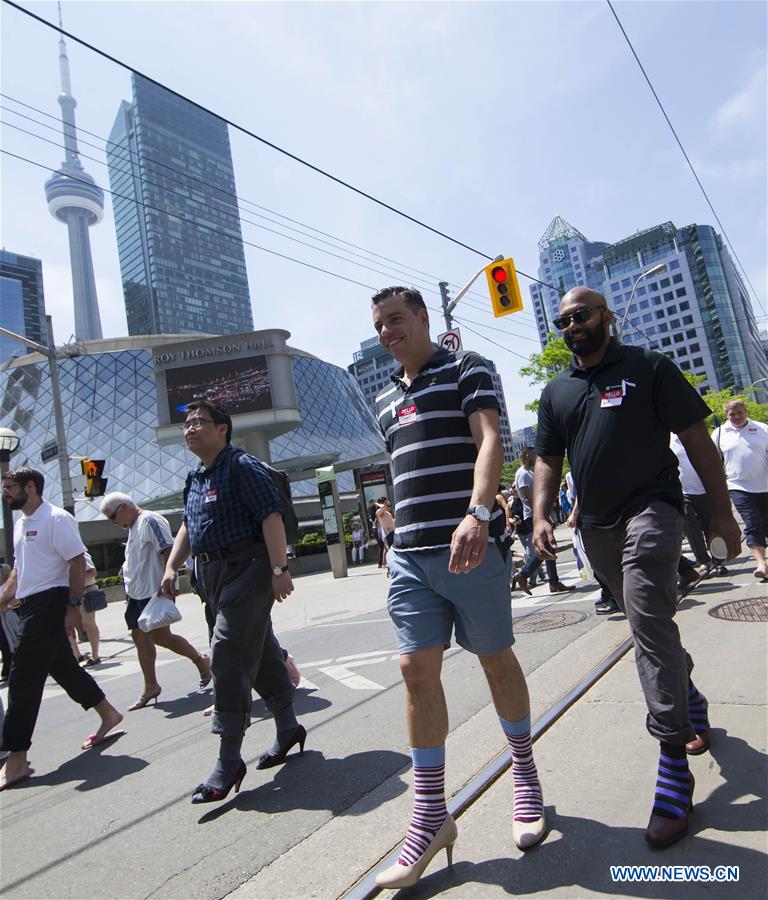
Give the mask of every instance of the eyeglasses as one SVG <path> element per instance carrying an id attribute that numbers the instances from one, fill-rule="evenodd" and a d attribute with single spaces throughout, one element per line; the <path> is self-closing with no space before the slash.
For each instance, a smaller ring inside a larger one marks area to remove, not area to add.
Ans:
<path id="1" fill-rule="evenodd" d="M 123 508 L 124 504 L 120 503 L 115 509 L 112 514 L 108 516 L 109 521 L 114 522 L 117 514 L 120 509 Z"/>
<path id="2" fill-rule="evenodd" d="M 188 420 L 179 426 L 179 430 L 183 432 L 190 430 L 196 430 L 206 423 L 213 423 L 214 420 L 196 417 Z"/>
<path id="3" fill-rule="evenodd" d="M 559 330 L 563 331 L 572 323 L 577 324 L 581 324 L 588 321 L 594 311 L 608 308 L 604 305 L 592 307 L 583 307 L 570 314 L 563 315 L 553 319 L 553 325 Z"/>

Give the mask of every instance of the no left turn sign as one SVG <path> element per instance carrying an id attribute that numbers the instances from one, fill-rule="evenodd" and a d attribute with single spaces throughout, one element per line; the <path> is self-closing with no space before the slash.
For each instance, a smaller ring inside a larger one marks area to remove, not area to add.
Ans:
<path id="1" fill-rule="evenodd" d="M 442 348 L 455 353 L 462 350 L 462 343 L 459 329 L 452 329 L 454 330 L 447 331 L 438 335 L 437 339 L 438 345 Z"/>

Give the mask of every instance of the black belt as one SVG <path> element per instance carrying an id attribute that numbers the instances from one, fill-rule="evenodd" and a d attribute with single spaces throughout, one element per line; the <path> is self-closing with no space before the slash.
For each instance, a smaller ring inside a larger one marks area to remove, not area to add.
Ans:
<path id="1" fill-rule="evenodd" d="M 242 555 L 246 552 L 253 551 L 264 543 L 254 540 L 249 540 L 234 544 L 229 547 L 218 550 L 214 550 L 201 552 L 195 555 L 195 558 L 204 563 L 232 558 Z"/>

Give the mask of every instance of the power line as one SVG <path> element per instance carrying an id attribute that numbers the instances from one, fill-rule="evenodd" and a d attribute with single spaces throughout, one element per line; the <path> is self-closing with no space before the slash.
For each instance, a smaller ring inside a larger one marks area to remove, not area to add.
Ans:
<path id="1" fill-rule="evenodd" d="M 232 128 L 274 150 L 345 188 L 403 218 L 491 262 L 493 257 L 416 218 L 367 192 L 259 135 L 244 126 L 232 121 L 136 69 L 125 62 L 66 30 L 10 0 L 1 1 L 43 25 L 70 39 L 123 69 L 137 75 L 181 100 L 218 119 Z M 557 288 L 516 269 L 518 274 L 535 282 L 557 290 Z"/>
<path id="2" fill-rule="evenodd" d="M 283 214 L 260 205 L 237 194 L 218 187 L 189 173 L 161 162 L 146 154 L 141 154 L 129 147 L 124 146 L 85 129 L 77 128 L 77 132 L 82 132 L 96 138 L 104 143 L 118 148 L 121 153 L 135 156 L 139 162 L 148 161 L 155 165 L 181 176 L 185 179 L 196 183 L 236 201 L 254 206 L 258 209 L 262 209 L 274 215 L 330 238 L 334 241 L 362 250 L 367 254 L 394 264 L 402 269 L 407 269 L 420 274 L 435 281 L 441 280 L 437 276 L 428 273 L 355 244 L 337 236 L 330 234 L 298 220 L 291 219 Z M 368 258 L 345 248 L 340 248 L 335 245 L 295 228 L 255 212 L 248 210 L 251 214 L 291 231 L 295 232 L 318 242 L 327 244 L 335 249 L 342 249 L 347 253 L 370 262 Z M 45 127 L 58 133 L 58 128 L 6 106 L 0 106 L 4 110 L 40 126 Z M 6 126 L 58 147 L 65 147 L 60 142 L 49 139 L 22 128 L 10 122 L 4 122 Z M 58 122 L 57 118 L 48 113 L 9 95 L 0 92 L 1 96 Z M 282 233 L 274 231 L 244 216 L 240 213 L 239 218 L 243 221 L 270 232 L 308 246 L 312 246 Z M 167 186 L 151 180 L 142 172 L 140 176 L 143 182 L 156 186 L 163 190 L 168 190 Z M 412 282 L 416 281 L 411 274 L 397 271 L 393 273 L 398 277 Z M 100 165 L 108 165 L 104 161 L 84 153 L 79 153 L 83 158 L 91 160 Z M 80 143 L 98 150 L 103 148 L 79 137 Z M 392 278 L 390 273 L 362 265 L 361 267 Z M 536 330 L 535 324 L 518 320 L 519 326 Z M 183 186 L 184 182 L 178 179 L 170 178 L 176 183 Z M 470 296 L 483 297 L 474 291 L 469 291 Z M 353 264 L 361 265 L 343 257 L 337 257 Z M 432 287 L 425 289 L 434 294 L 438 294 Z M 227 210 L 225 214 L 235 216 L 235 214 Z M 316 247 L 312 247 L 320 252 L 328 252 Z M 527 315 L 532 317 L 532 312 L 526 311 Z M 127 171 L 114 166 L 121 172 Z"/>
<path id="3" fill-rule="evenodd" d="M 750 280 L 745 268 L 742 264 L 724 227 L 686 151 L 648 75 L 633 45 L 610 0 L 605 0 L 609 7 L 657 103 L 710 209 L 742 272 L 759 306 L 760 301 L 756 291 Z"/>
<path id="4" fill-rule="evenodd" d="M 476 331 L 467 324 L 467 320 L 454 316 L 455 320 L 464 326 L 469 331 L 482 339 L 487 341 L 513 355 L 525 360 L 528 363 L 530 363 L 530 358 L 516 352 Z"/>

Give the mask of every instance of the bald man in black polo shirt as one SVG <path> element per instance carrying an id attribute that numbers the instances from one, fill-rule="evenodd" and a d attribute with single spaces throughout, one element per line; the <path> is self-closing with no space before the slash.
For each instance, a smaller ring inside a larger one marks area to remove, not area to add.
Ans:
<path id="1" fill-rule="evenodd" d="M 555 323 L 575 357 L 570 366 L 543 389 L 537 434 L 538 457 L 534 474 L 534 545 L 541 556 L 552 559 L 556 541 L 548 517 L 560 482 L 563 458 L 566 451 L 579 489 L 579 525 L 589 560 L 627 615 L 634 640 L 637 668 L 648 708 L 647 730 L 660 741 L 659 771 L 653 808 L 645 837 L 654 846 L 667 846 L 686 832 L 694 785 L 685 754 L 703 752 L 709 748 L 708 704 L 689 678 L 693 664 L 682 645 L 674 617 L 677 599 L 676 570 L 681 548 L 683 502 L 676 458 L 669 447 L 670 431 L 678 435 L 709 496 L 713 512 L 709 537 L 721 536 L 726 542 L 730 559 L 740 552 L 740 531 L 732 515 L 722 468 L 704 422 L 711 411 L 666 355 L 621 344 L 610 336 L 611 313 L 602 294 L 579 286 L 564 296 Z"/>

